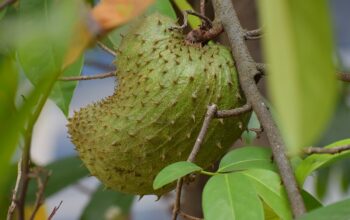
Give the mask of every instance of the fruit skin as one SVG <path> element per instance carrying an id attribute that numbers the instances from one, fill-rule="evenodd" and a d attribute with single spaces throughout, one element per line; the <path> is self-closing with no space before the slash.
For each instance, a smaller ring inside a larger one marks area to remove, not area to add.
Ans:
<path id="1" fill-rule="evenodd" d="M 156 191 L 153 190 L 152 185 L 154 178 L 161 169 L 174 162 L 186 160 L 195 142 L 203 121 L 208 105 L 212 103 L 217 104 L 219 109 L 231 109 L 243 105 L 245 101 L 240 94 L 236 71 L 230 51 L 220 45 L 213 43 L 201 47 L 185 44 L 183 35 L 179 30 L 170 31 L 169 27 L 176 26 L 175 21 L 159 14 L 154 14 L 137 23 L 123 39 L 118 51 L 117 62 L 117 72 L 118 80 L 114 94 L 98 102 L 81 109 L 71 118 L 68 126 L 71 137 L 82 160 L 91 173 L 98 178 L 109 188 L 119 191 L 134 194 L 155 194 L 160 195 L 172 189 L 172 185 Z M 224 154 L 234 141 L 239 138 L 247 123 L 250 113 L 238 117 L 230 118 L 223 120 L 215 119 L 211 122 L 208 132 L 197 157 L 195 163 L 203 167 L 208 167 Z"/>

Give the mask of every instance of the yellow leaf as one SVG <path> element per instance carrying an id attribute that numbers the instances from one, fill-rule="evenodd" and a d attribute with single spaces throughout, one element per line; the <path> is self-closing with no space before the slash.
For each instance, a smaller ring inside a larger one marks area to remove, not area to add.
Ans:
<path id="1" fill-rule="evenodd" d="M 64 64 L 63 69 L 76 60 L 85 49 L 95 42 L 97 38 L 107 33 L 117 27 L 127 22 L 133 18 L 139 16 L 149 6 L 155 1 L 153 0 L 102 0 L 99 4 L 94 7 L 91 12 L 91 16 L 86 16 L 93 20 L 86 21 L 82 21 L 78 24 L 76 29 L 77 31 L 72 41 L 71 46 L 66 56 Z"/>
<path id="2" fill-rule="evenodd" d="M 102 28 L 102 31 L 107 32 L 111 30 L 137 16 L 141 14 L 148 6 L 154 2 L 154 0 L 102 0 L 97 6 L 93 8 L 92 12 L 92 16 Z"/>

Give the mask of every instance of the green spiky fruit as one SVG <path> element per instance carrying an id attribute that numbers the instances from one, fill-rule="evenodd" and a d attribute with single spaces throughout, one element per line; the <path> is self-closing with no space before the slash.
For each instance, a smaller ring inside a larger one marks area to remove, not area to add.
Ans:
<path id="1" fill-rule="evenodd" d="M 202 124 L 208 105 L 212 103 L 217 104 L 219 109 L 230 109 L 241 106 L 245 102 L 240 94 L 235 67 L 229 50 L 217 44 L 210 43 L 201 47 L 184 43 L 184 35 L 178 30 L 169 31 L 169 27 L 176 26 L 176 22 L 167 17 L 155 13 L 139 22 L 124 38 L 118 51 L 117 62 L 117 68 L 118 84 L 113 95 L 81 109 L 70 119 L 69 132 L 80 156 L 86 167 L 108 187 L 120 191 L 135 194 L 161 194 L 172 188 L 170 187 L 157 191 L 153 190 L 152 183 L 158 172 L 166 166 L 177 161 L 186 160 L 193 146 Z M 207 135 L 196 159 L 196 163 L 203 167 L 207 167 L 217 160 L 240 136 L 245 127 L 249 114 L 239 117 L 222 120 L 214 119 L 211 123 Z"/>

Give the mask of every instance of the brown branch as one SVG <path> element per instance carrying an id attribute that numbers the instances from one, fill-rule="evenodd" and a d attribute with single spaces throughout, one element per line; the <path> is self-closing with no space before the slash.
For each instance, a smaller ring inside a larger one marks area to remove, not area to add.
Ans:
<path id="1" fill-rule="evenodd" d="M 59 209 L 61 206 L 63 202 L 64 201 L 60 201 L 59 205 L 54 207 L 51 213 L 48 218 L 48 220 L 51 220 L 56 213 Z"/>
<path id="2" fill-rule="evenodd" d="M 304 149 L 304 153 L 309 154 L 335 154 L 342 153 L 342 152 L 350 150 L 350 144 L 348 145 L 342 146 L 329 148 L 315 147 L 309 147 Z"/>
<path id="3" fill-rule="evenodd" d="M 173 208 L 172 219 L 172 220 L 176 220 L 180 210 L 181 202 L 181 194 L 182 190 L 183 180 L 181 177 L 179 180 L 178 178 L 177 185 L 175 190 L 176 192 L 175 203 Z"/>
<path id="4" fill-rule="evenodd" d="M 18 219 L 20 220 L 24 220 L 25 218 L 25 203 L 28 186 L 30 180 L 29 176 L 30 168 L 30 149 L 31 145 L 32 131 L 33 127 L 30 127 L 28 131 L 25 138 L 25 142 L 22 154 L 21 161 L 20 159 L 21 165 L 20 172 L 16 175 L 20 175 L 20 179 L 18 195 L 18 199 L 16 200 L 18 213 Z M 37 116 L 32 116 L 35 117 Z"/>
<path id="5" fill-rule="evenodd" d="M 200 0 L 200 14 L 203 16 L 205 16 L 205 10 L 206 0 Z"/>
<path id="6" fill-rule="evenodd" d="M 264 63 L 255 63 L 257 70 L 263 74 L 265 74 L 266 73 L 267 65 Z"/>
<path id="7" fill-rule="evenodd" d="M 350 73 L 338 73 L 337 76 L 339 80 L 346 82 L 350 82 Z"/>
<path id="8" fill-rule="evenodd" d="M 214 21 L 212 28 L 208 29 L 209 30 L 199 28 L 199 29 L 192 30 L 192 31 L 188 33 L 185 39 L 185 40 L 188 44 L 203 43 L 207 42 L 212 39 L 216 37 L 223 32 L 223 28 L 221 24 L 219 23 L 215 23 Z"/>
<path id="9" fill-rule="evenodd" d="M 262 30 L 263 29 L 259 28 L 258 29 L 247 31 L 244 32 L 244 39 L 247 40 L 253 40 L 260 39 L 262 35 Z"/>
<path id="10" fill-rule="evenodd" d="M 0 3 L 0 11 L 4 9 L 6 7 L 16 2 L 18 0 L 4 0 L 4 1 Z"/>
<path id="11" fill-rule="evenodd" d="M 102 79 L 110 77 L 115 77 L 115 71 L 113 71 L 111 72 L 103 73 L 90 76 L 81 76 L 65 77 L 60 77 L 59 80 L 62 81 L 72 81 L 83 80 L 87 80 Z"/>
<path id="12" fill-rule="evenodd" d="M 35 167 L 35 168 L 31 175 L 32 175 L 31 178 L 36 178 L 38 187 L 38 190 L 36 194 L 36 200 L 34 206 L 34 207 L 30 220 L 34 220 L 37 213 L 44 201 L 44 192 L 48 181 L 51 174 L 51 172 L 49 172 L 43 168 L 39 167 Z M 43 177 L 40 176 L 43 175 Z"/>
<path id="13" fill-rule="evenodd" d="M 234 109 L 226 110 L 219 110 L 215 113 L 215 117 L 218 118 L 226 118 L 240 115 L 244 113 L 249 112 L 252 110 L 252 106 L 248 103 L 240 107 Z"/>
<path id="14" fill-rule="evenodd" d="M 182 30 L 186 28 L 187 26 L 188 28 L 188 14 L 186 10 L 184 11 L 182 11 L 183 17 L 183 24 L 180 26 L 176 26 L 178 25 L 170 27 L 169 26 L 169 30 L 176 30 L 174 29 Z"/>
<path id="15" fill-rule="evenodd" d="M 179 213 L 180 217 L 181 215 L 184 219 L 189 220 L 204 220 L 201 218 L 195 217 L 185 213 L 181 211 Z"/>
<path id="16" fill-rule="evenodd" d="M 21 180 L 22 175 L 21 174 L 21 166 L 22 162 L 21 158 L 18 163 L 18 174 L 16 180 L 15 187 L 12 194 L 11 199 L 11 203 L 8 210 L 7 216 L 7 220 L 11 220 L 13 219 L 13 215 L 15 210 L 17 206 L 17 193 L 18 193 Z"/>
<path id="17" fill-rule="evenodd" d="M 214 117 L 216 113 L 218 107 L 214 104 L 209 106 L 205 116 L 202 127 L 199 133 L 193 148 L 187 160 L 187 161 L 192 162 L 194 162 L 197 155 L 199 151 L 208 129 L 211 121 Z M 176 220 L 180 210 L 181 191 L 182 189 L 183 180 L 184 179 L 180 178 L 177 183 L 176 192 L 176 197 L 175 204 L 173 209 L 173 213 L 172 220 Z"/>
<path id="18" fill-rule="evenodd" d="M 285 145 L 282 139 L 279 131 L 265 103 L 264 99 L 260 93 L 254 80 L 254 77 L 258 71 L 245 43 L 244 35 L 244 31 L 240 23 L 232 3 L 231 0 L 212 0 L 216 17 L 221 21 L 226 32 L 227 33 L 238 73 L 241 87 L 248 101 L 251 105 L 266 133 L 271 146 L 274 158 L 279 170 L 280 175 L 287 192 L 288 197 L 294 217 L 297 217 L 301 215 L 306 211 L 303 199 L 302 198 L 292 169 L 289 161 L 285 153 Z"/>
<path id="19" fill-rule="evenodd" d="M 115 52 L 104 44 L 102 42 L 98 41 L 97 44 L 99 47 L 108 53 L 115 57 L 116 56 L 116 52 Z"/>

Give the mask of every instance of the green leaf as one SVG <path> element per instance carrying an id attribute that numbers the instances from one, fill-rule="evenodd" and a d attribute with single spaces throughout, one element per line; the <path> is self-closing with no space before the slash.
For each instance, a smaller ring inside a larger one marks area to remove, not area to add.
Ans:
<path id="1" fill-rule="evenodd" d="M 250 180 L 244 175 L 240 173 L 232 173 L 228 174 L 222 174 L 211 177 L 205 186 L 203 193 L 203 199 L 202 203 L 204 216 L 206 220 L 210 220 L 247 219 L 253 219 L 255 220 L 264 219 L 263 206 Z"/>
<path id="2" fill-rule="evenodd" d="M 62 111 L 65 115 L 66 116 L 68 116 L 69 110 L 69 106 L 74 93 L 74 91 L 77 85 L 77 81 L 57 81 L 54 86 L 51 92 L 50 97 Z M 62 75 L 63 76 L 67 77 L 68 76 L 79 76 L 81 73 L 83 67 L 84 59 L 82 55 L 78 60 L 77 60 L 71 65 L 65 69 Z"/>
<path id="3" fill-rule="evenodd" d="M 106 215 L 109 211 L 110 213 L 114 211 L 117 216 L 119 212 L 121 216 L 130 212 L 130 209 L 134 199 L 134 196 L 124 194 L 119 192 L 108 190 L 104 190 L 104 186 L 100 186 L 95 192 L 92 196 L 81 217 L 79 218 L 82 220 L 87 220 L 106 219 Z M 124 219 L 122 218 L 112 218 L 115 219 Z"/>
<path id="4" fill-rule="evenodd" d="M 330 178 L 330 170 L 329 168 L 325 168 L 321 170 L 320 169 L 317 173 L 314 183 L 314 186 L 316 190 L 316 195 L 321 199 L 325 198 L 330 182 L 329 180 Z"/>
<path id="5" fill-rule="evenodd" d="M 7 9 L 8 8 L 4 8 L 4 9 L 0 11 L 0 20 L 5 16 Z"/>
<path id="6" fill-rule="evenodd" d="M 49 9 L 56 5 L 51 1 L 43 0 L 39 1 L 26 1 L 20 5 L 20 11 L 22 19 L 22 23 L 26 25 L 35 25 L 38 21 L 37 15 L 40 17 L 43 28 L 37 28 L 42 34 L 31 39 L 26 39 L 24 46 L 18 50 L 18 54 L 20 62 L 28 79 L 32 82 L 34 86 L 37 86 L 40 80 L 45 78 L 47 72 L 56 72 L 61 71 L 62 63 L 67 46 L 71 39 L 71 35 L 63 36 L 64 32 L 70 33 L 66 30 L 73 27 L 69 25 L 65 27 L 58 23 L 58 30 L 50 30 L 53 28 L 46 25 L 53 19 L 57 19 L 64 24 L 68 20 L 62 20 L 66 13 L 58 14 Z M 55 85 L 51 92 L 50 97 L 64 113 L 67 117 L 69 109 L 69 105 L 77 82 L 62 82 L 58 81 Z M 64 76 L 79 76 L 83 65 L 83 56 L 74 63 L 65 69 L 62 74 Z M 56 33 L 60 34 L 63 39 L 57 39 Z M 32 18 L 28 17 L 28 13 L 35 13 Z M 63 31 L 60 33 L 57 31 Z"/>
<path id="7" fill-rule="evenodd" d="M 307 157 L 300 163 L 296 170 L 296 178 L 300 185 L 304 185 L 303 184 L 306 178 L 307 177 L 313 172 L 318 169 L 322 167 L 325 167 L 337 161 L 341 160 L 350 156 L 350 151 L 343 151 L 342 153 L 336 154 L 314 154 Z M 350 144 L 350 139 L 347 139 L 339 141 L 326 146 L 326 148 L 330 148 L 335 147 L 342 146 Z"/>
<path id="8" fill-rule="evenodd" d="M 325 0 L 314 1 L 294 0 L 263 0 L 258 1 L 261 20 L 264 25 L 264 50 L 269 66 L 268 88 L 276 111 L 279 124 L 287 146 L 291 154 L 295 154 L 299 152 L 302 147 L 310 146 L 321 134 L 327 124 L 334 109 L 335 105 L 337 90 L 336 73 L 333 63 L 333 54 L 330 19 L 329 14 L 329 2 Z"/>
<path id="9" fill-rule="evenodd" d="M 254 168 L 261 169 L 265 169 L 276 170 L 276 169 L 272 161 L 272 154 L 270 148 L 258 147 L 244 147 L 237 149 L 233 150 L 226 154 L 222 159 L 219 167 L 218 172 L 230 172 L 240 170 L 252 169 Z"/>
<path id="10" fill-rule="evenodd" d="M 260 169 L 251 169 L 253 170 L 248 170 L 241 172 L 247 177 L 248 177 L 253 184 L 258 194 L 262 199 L 281 219 L 286 220 L 292 219 L 292 215 L 289 209 L 289 205 L 286 194 L 282 185 L 279 175 L 273 171 Z"/>
<path id="11" fill-rule="evenodd" d="M 2 54 L 3 51 L 0 51 L 0 147 L 0 171 L 1 175 L 0 188 L 0 195 L 8 195 L 8 189 L 9 181 L 11 178 L 13 169 L 11 169 L 11 165 L 10 161 L 14 151 L 17 145 L 20 132 L 17 128 L 17 124 L 13 124 L 13 121 L 16 120 L 15 96 L 17 89 L 18 72 L 15 67 L 14 63 L 9 54 Z"/>
<path id="12" fill-rule="evenodd" d="M 47 197 L 54 194 L 58 192 L 64 188 L 76 182 L 82 178 L 87 176 L 89 173 L 87 169 L 83 166 L 81 160 L 73 155 L 72 157 L 68 157 L 63 159 L 58 160 L 46 166 L 45 169 L 52 172 L 45 190 L 45 196 Z M 29 201 L 35 201 L 35 195 L 37 191 L 37 186 L 35 181 L 31 181 L 28 191 L 28 195 Z"/>
<path id="13" fill-rule="evenodd" d="M 14 17 L 3 19 L 0 23 L 0 49 L 1 53 L 0 58 L 0 68 L 8 69 L 3 73 L 9 78 L 15 79 L 13 74 L 8 68 L 12 65 L 7 62 L 3 66 L 3 51 L 7 53 L 4 57 L 14 57 L 15 51 L 22 51 L 27 57 L 36 54 L 35 47 L 32 43 L 36 43 L 40 45 L 44 44 L 46 41 L 53 42 L 58 46 L 58 54 L 64 54 L 70 39 L 75 21 L 76 15 L 78 10 L 77 5 L 78 1 L 74 3 L 68 0 L 56 2 L 55 9 L 48 14 L 52 14 L 52 19 L 44 24 L 39 18 L 29 13 L 26 17 L 22 17 L 20 21 Z M 2 181 L 0 181 L 0 193 L 6 188 L 6 183 L 11 177 L 9 170 L 14 152 L 20 141 L 20 134 L 32 129 L 38 114 L 39 114 L 57 78 L 61 72 L 60 70 L 47 68 L 46 63 L 41 63 L 43 66 L 37 65 L 41 62 L 35 62 L 31 64 L 29 62 L 27 67 L 34 70 L 39 75 L 44 76 L 38 82 L 35 88 L 25 95 L 25 100 L 19 105 L 17 109 L 12 111 L 6 115 L 6 121 L 1 121 L 1 124 L 7 126 L 0 133 L 0 167 Z M 8 105 L 13 107 L 13 103 Z M 0 117 L 3 118 L 3 112 Z M 30 1 L 23 1 L 27 3 Z"/>
<path id="14" fill-rule="evenodd" d="M 176 14 L 170 2 L 170 0 L 156 0 L 154 4 L 149 7 L 145 13 L 145 15 L 148 15 L 157 12 L 170 17 L 176 19 Z M 134 22 L 131 22 L 127 24 L 120 27 L 109 34 L 109 38 L 112 43 L 113 43 L 115 48 L 118 48 L 121 40 L 121 35 L 125 35 L 132 26 L 133 26 Z"/>
<path id="15" fill-rule="evenodd" d="M 308 192 L 304 190 L 301 190 L 301 194 L 303 198 L 307 211 L 310 211 L 315 209 L 318 208 L 322 207 L 322 205 L 320 201 L 318 200 L 312 195 Z"/>
<path id="16" fill-rule="evenodd" d="M 350 199 L 346 199 L 348 200 L 341 201 L 321 208 L 316 209 L 310 212 L 305 214 L 296 220 L 346 220 L 350 219 L 350 208 L 349 210 L 350 204 Z"/>
<path id="17" fill-rule="evenodd" d="M 153 187 L 155 190 L 160 188 L 184 176 L 197 171 L 201 171 L 203 169 L 202 168 L 190 162 L 185 161 L 181 161 L 169 165 L 162 169 L 158 174 L 155 179 L 153 183 Z"/>

